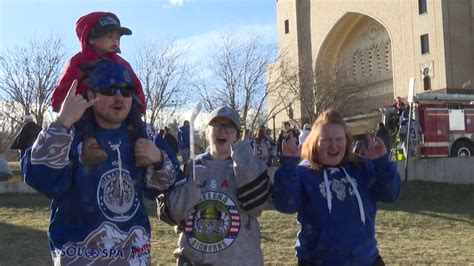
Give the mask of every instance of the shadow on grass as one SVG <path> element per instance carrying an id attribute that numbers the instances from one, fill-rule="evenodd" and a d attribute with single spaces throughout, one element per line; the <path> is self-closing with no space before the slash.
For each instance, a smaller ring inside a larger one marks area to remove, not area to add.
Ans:
<path id="1" fill-rule="evenodd" d="M 45 196 L 41 194 L 37 193 L 4 193 L 0 195 L 0 207 L 13 208 L 19 209 L 24 208 L 32 209 L 39 208 L 50 207 L 51 200 Z"/>
<path id="2" fill-rule="evenodd" d="M 396 203 L 390 204 L 380 203 L 378 206 L 379 209 L 389 211 L 402 211 L 440 218 L 464 222 L 474 225 L 474 184 L 453 184 L 418 181 L 410 181 L 402 184 L 402 189 L 400 199 Z M 462 219 L 450 217 L 450 215 L 460 215 L 466 217 L 466 219 Z"/>
<path id="3" fill-rule="evenodd" d="M 8 224 L 0 222 L 0 247 L 1 252 L 0 255 L 0 265 L 51 265 L 52 261 L 50 255 L 47 233 L 45 231 L 37 230 L 22 226 Z"/>

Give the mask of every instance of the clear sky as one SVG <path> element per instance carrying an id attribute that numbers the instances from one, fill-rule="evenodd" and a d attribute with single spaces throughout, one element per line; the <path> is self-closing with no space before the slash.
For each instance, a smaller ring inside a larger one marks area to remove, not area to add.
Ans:
<path id="1" fill-rule="evenodd" d="M 230 29 L 240 36 L 246 36 L 250 33 L 262 36 L 261 43 L 277 45 L 276 10 L 276 0 L 0 0 L 0 50 L 18 45 L 22 46 L 32 39 L 42 40 L 43 36 L 53 35 L 62 38 L 66 45 L 66 51 L 69 57 L 79 51 L 80 45 L 75 33 L 75 22 L 83 15 L 96 11 L 107 11 L 115 13 L 121 21 L 122 26 L 130 28 L 134 34 L 130 36 L 124 36 L 121 40 L 122 56 L 133 64 L 134 48 L 139 47 L 140 43 L 149 40 L 171 38 L 183 43 L 191 45 L 193 59 L 206 58 L 206 53 L 213 47 L 215 38 L 223 31 Z"/>
<path id="2" fill-rule="evenodd" d="M 122 55 L 128 60 L 136 43 L 152 39 L 174 38 L 179 41 L 188 42 L 194 45 L 194 49 L 199 49 L 203 50 L 211 44 L 217 33 L 230 28 L 243 35 L 249 32 L 261 34 L 267 42 L 276 44 L 277 40 L 276 17 L 276 0 L 0 0 L 0 49 L 13 45 L 24 43 L 32 38 L 40 38 L 45 35 L 53 34 L 60 37 L 64 40 L 71 55 L 79 50 L 80 46 L 75 33 L 75 23 L 79 17 L 93 11 L 109 11 L 115 13 L 120 19 L 123 26 L 130 28 L 134 33 L 130 36 L 123 36 L 121 45 Z"/>

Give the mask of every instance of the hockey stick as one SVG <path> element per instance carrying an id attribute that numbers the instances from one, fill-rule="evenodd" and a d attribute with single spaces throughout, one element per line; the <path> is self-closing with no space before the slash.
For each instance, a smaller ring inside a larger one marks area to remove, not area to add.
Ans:
<path id="1" fill-rule="evenodd" d="M 200 112 L 202 108 L 202 104 L 198 101 L 193 110 L 190 120 L 190 156 L 192 160 L 193 178 L 193 183 L 195 180 L 195 154 L 195 147 L 194 132 L 195 128 L 194 126 L 195 120 Z"/>

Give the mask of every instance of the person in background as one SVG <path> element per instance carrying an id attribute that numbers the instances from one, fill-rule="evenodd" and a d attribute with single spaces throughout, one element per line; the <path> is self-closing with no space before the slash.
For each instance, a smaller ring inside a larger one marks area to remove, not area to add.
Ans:
<path id="1" fill-rule="evenodd" d="M 399 130 L 398 134 L 399 136 L 399 140 L 402 142 L 406 141 L 406 137 L 408 130 L 408 124 L 409 120 L 410 110 L 409 106 L 407 106 L 403 108 L 402 113 L 399 118 Z"/>
<path id="2" fill-rule="evenodd" d="M 397 110 L 398 116 L 402 116 L 401 115 L 406 105 L 402 100 L 400 96 L 397 96 L 396 101 L 392 106 Z"/>
<path id="3" fill-rule="evenodd" d="M 179 149 L 178 148 L 178 143 L 176 138 L 171 132 L 169 128 L 165 126 L 164 130 L 165 130 L 164 138 L 166 142 L 170 145 L 175 152 L 176 153 L 178 153 Z"/>
<path id="4" fill-rule="evenodd" d="M 181 155 L 182 159 L 182 163 L 185 164 L 189 161 L 190 157 L 190 133 L 189 122 L 190 121 L 186 120 L 182 123 L 184 124 L 178 128 L 178 144 L 179 152 Z"/>
<path id="5" fill-rule="evenodd" d="M 7 181 L 12 178 L 13 174 L 13 173 L 4 155 L 0 155 L 0 181 Z"/>
<path id="6" fill-rule="evenodd" d="M 283 141 L 285 138 L 285 130 L 283 129 L 281 129 L 279 134 L 277 138 L 277 157 L 280 158 L 282 153 L 282 149 Z"/>
<path id="7" fill-rule="evenodd" d="M 206 137 L 209 144 L 208 151 L 197 156 L 195 160 L 195 181 L 193 183 L 192 162 L 188 163 L 185 168 L 187 179 L 184 183 L 177 184 L 173 190 L 165 196 L 158 198 L 158 214 L 161 220 L 171 225 L 178 225 L 179 236 L 178 247 L 174 253 L 179 265 L 263 265 L 263 257 L 260 245 L 260 227 L 257 218 L 261 215 L 270 191 L 270 181 L 265 163 L 257 158 L 254 154 L 246 133 L 242 134 L 243 139 L 239 140 L 240 130 L 240 119 L 238 113 L 229 107 L 224 106 L 216 109 L 209 114 L 206 130 Z"/>
<path id="8" fill-rule="evenodd" d="M 380 138 L 373 139 L 368 133 L 366 137 L 367 147 L 363 149 L 365 156 L 358 156 L 352 153 L 352 138 L 342 116 L 335 110 L 330 109 L 323 112 L 316 120 L 308 137 L 300 150 L 293 135 L 284 143 L 281 165 L 275 173 L 272 194 L 273 203 L 277 210 L 284 213 L 298 213 L 297 219 L 302 229 L 297 235 L 296 250 L 299 265 L 385 265 L 378 251 L 375 235 L 375 219 L 378 201 L 393 202 L 400 196 L 401 180 L 395 165 L 389 160 L 385 146 Z"/>
<path id="9" fill-rule="evenodd" d="M 129 78 L 131 74 L 127 68 L 118 63 L 103 59 L 86 72 L 84 82 L 88 87 L 86 99 L 76 93 L 77 81 L 73 82 L 65 98 L 56 120 L 45 130 L 41 132 L 31 149 L 27 150 L 21 162 L 23 180 L 37 191 L 51 199 L 51 220 L 48 230 L 49 244 L 54 265 L 150 265 L 151 226 L 143 197 L 153 200 L 160 194 L 172 188 L 176 177 L 173 166 L 166 153 L 158 148 L 151 140 L 145 139 L 134 141 L 130 136 L 132 130 L 127 123 L 133 100 L 134 82 Z M 88 107 L 92 109 L 97 140 L 107 154 L 107 159 L 94 166 L 84 165 L 81 148 L 82 140 L 75 132 L 75 125 Z M 144 156 L 153 163 L 150 167 L 136 167 L 135 156 Z"/>
<path id="10" fill-rule="evenodd" d="M 287 136 L 287 131 L 291 129 L 291 124 L 287 121 L 286 120 L 283 124 L 283 130 L 282 128 L 278 137 L 277 142 L 278 147 L 277 149 L 277 153 L 280 158 L 281 154 L 283 143 L 285 139 Z"/>
<path id="11" fill-rule="evenodd" d="M 408 130 L 408 118 L 406 118 L 403 124 L 404 125 L 400 127 L 400 142 L 404 151 L 404 152 L 405 157 L 408 157 L 407 154 L 409 152 L 411 157 L 418 158 L 419 154 L 419 142 L 421 138 L 422 131 L 421 127 L 417 121 L 413 118 L 410 125 L 410 130 Z M 409 134 L 409 137 L 410 147 L 408 152 L 407 145 L 407 134 Z M 408 111 L 406 116 L 408 117 Z"/>
<path id="12" fill-rule="evenodd" d="M 76 24 L 76 33 L 81 45 L 81 51 L 75 54 L 69 61 L 65 70 L 62 75 L 58 84 L 54 90 L 51 99 L 51 104 L 54 112 L 58 112 L 73 80 L 78 80 L 78 86 L 76 92 L 87 99 L 87 86 L 83 83 L 84 77 L 82 74 L 89 67 L 94 67 L 95 62 L 102 60 L 109 60 L 120 64 L 126 67 L 130 76 L 126 77 L 134 84 L 133 96 L 139 100 L 134 102 L 131 109 L 128 124 L 132 127 L 133 139 L 147 139 L 147 133 L 144 129 L 144 123 L 141 119 L 141 114 L 144 114 L 146 107 L 146 102 L 142 87 L 138 78 L 127 61 L 118 55 L 120 52 L 120 40 L 123 35 L 132 35 L 132 30 L 121 26 L 119 18 L 115 14 L 108 12 L 93 12 L 79 18 Z M 80 135 L 83 140 L 83 147 L 84 163 L 87 165 L 93 166 L 107 159 L 107 154 L 99 144 L 95 136 L 92 110 L 88 109 L 84 114 L 79 123 L 76 123 L 76 132 Z M 136 159 L 137 166 L 147 166 L 152 163 L 145 158 L 138 156 Z"/>
<path id="13" fill-rule="evenodd" d="M 390 154 L 391 147 L 390 140 L 390 135 L 383 122 L 379 122 L 376 130 L 375 135 L 381 139 L 386 147 L 388 153 Z"/>
<path id="14" fill-rule="evenodd" d="M 267 141 L 272 142 L 273 142 L 272 133 L 272 129 L 267 127 L 264 127 L 265 131 L 265 136 L 267 139 Z"/>
<path id="15" fill-rule="evenodd" d="M 270 152 L 267 163 L 267 166 L 271 166 L 275 164 L 277 161 L 277 146 L 274 139 L 272 137 L 272 131 L 270 128 L 266 127 L 265 130 L 265 138 L 267 143 L 270 148 L 269 152 Z"/>
<path id="16" fill-rule="evenodd" d="M 158 134 L 163 138 L 164 138 L 165 132 L 165 130 L 163 129 L 159 129 L 159 130 Z"/>
<path id="17" fill-rule="evenodd" d="M 258 158 L 266 163 L 267 163 L 270 155 L 270 147 L 267 141 L 264 128 L 260 127 L 257 131 L 257 132 L 254 139 L 253 145 L 254 153 Z"/>
<path id="18" fill-rule="evenodd" d="M 363 148 L 366 147 L 367 147 L 367 143 L 365 137 L 356 140 L 353 146 L 353 152 L 354 154 L 363 156 L 364 155 L 363 152 L 364 152 Z"/>
<path id="19" fill-rule="evenodd" d="M 23 118 L 23 125 L 21 130 L 10 147 L 10 149 L 20 149 L 20 159 L 24 155 L 26 150 L 31 147 L 36 139 L 37 135 L 42 131 L 42 127 L 38 125 L 33 121 L 33 117 L 30 115 L 25 115 Z"/>
<path id="20" fill-rule="evenodd" d="M 311 130 L 311 124 L 307 123 L 305 125 L 304 123 L 303 129 L 300 134 L 299 137 L 299 141 L 300 145 L 302 145 L 309 134 Z"/>

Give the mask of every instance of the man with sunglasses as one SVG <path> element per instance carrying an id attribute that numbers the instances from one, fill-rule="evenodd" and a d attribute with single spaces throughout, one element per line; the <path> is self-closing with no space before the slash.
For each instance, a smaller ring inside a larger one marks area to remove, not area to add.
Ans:
<path id="1" fill-rule="evenodd" d="M 150 140 L 140 139 L 136 141 L 131 138 L 130 128 L 126 119 L 129 115 L 134 99 L 132 95 L 134 88 L 129 70 L 121 65 L 112 61 L 104 60 L 99 62 L 85 74 L 85 83 L 88 87 L 86 100 L 82 95 L 76 95 L 77 80 L 73 82 L 63 103 L 57 119 L 45 131 L 41 132 L 31 150 L 28 150 L 22 161 L 24 181 L 41 193 L 52 199 L 51 210 L 51 220 L 48 235 L 52 258 L 55 265 L 106 265 L 110 264 L 143 265 L 150 265 L 150 240 L 151 230 L 148 215 L 143 200 L 143 196 L 153 200 L 158 195 L 172 188 L 176 178 L 174 169 L 166 152 L 161 150 Z M 75 132 L 74 125 L 88 108 L 92 110 L 94 127 L 98 141 L 109 157 L 94 167 L 87 166 L 83 163 L 81 146 L 83 141 Z M 154 163 L 149 168 L 137 167 L 134 162 L 135 156 L 144 156 Z"/>

